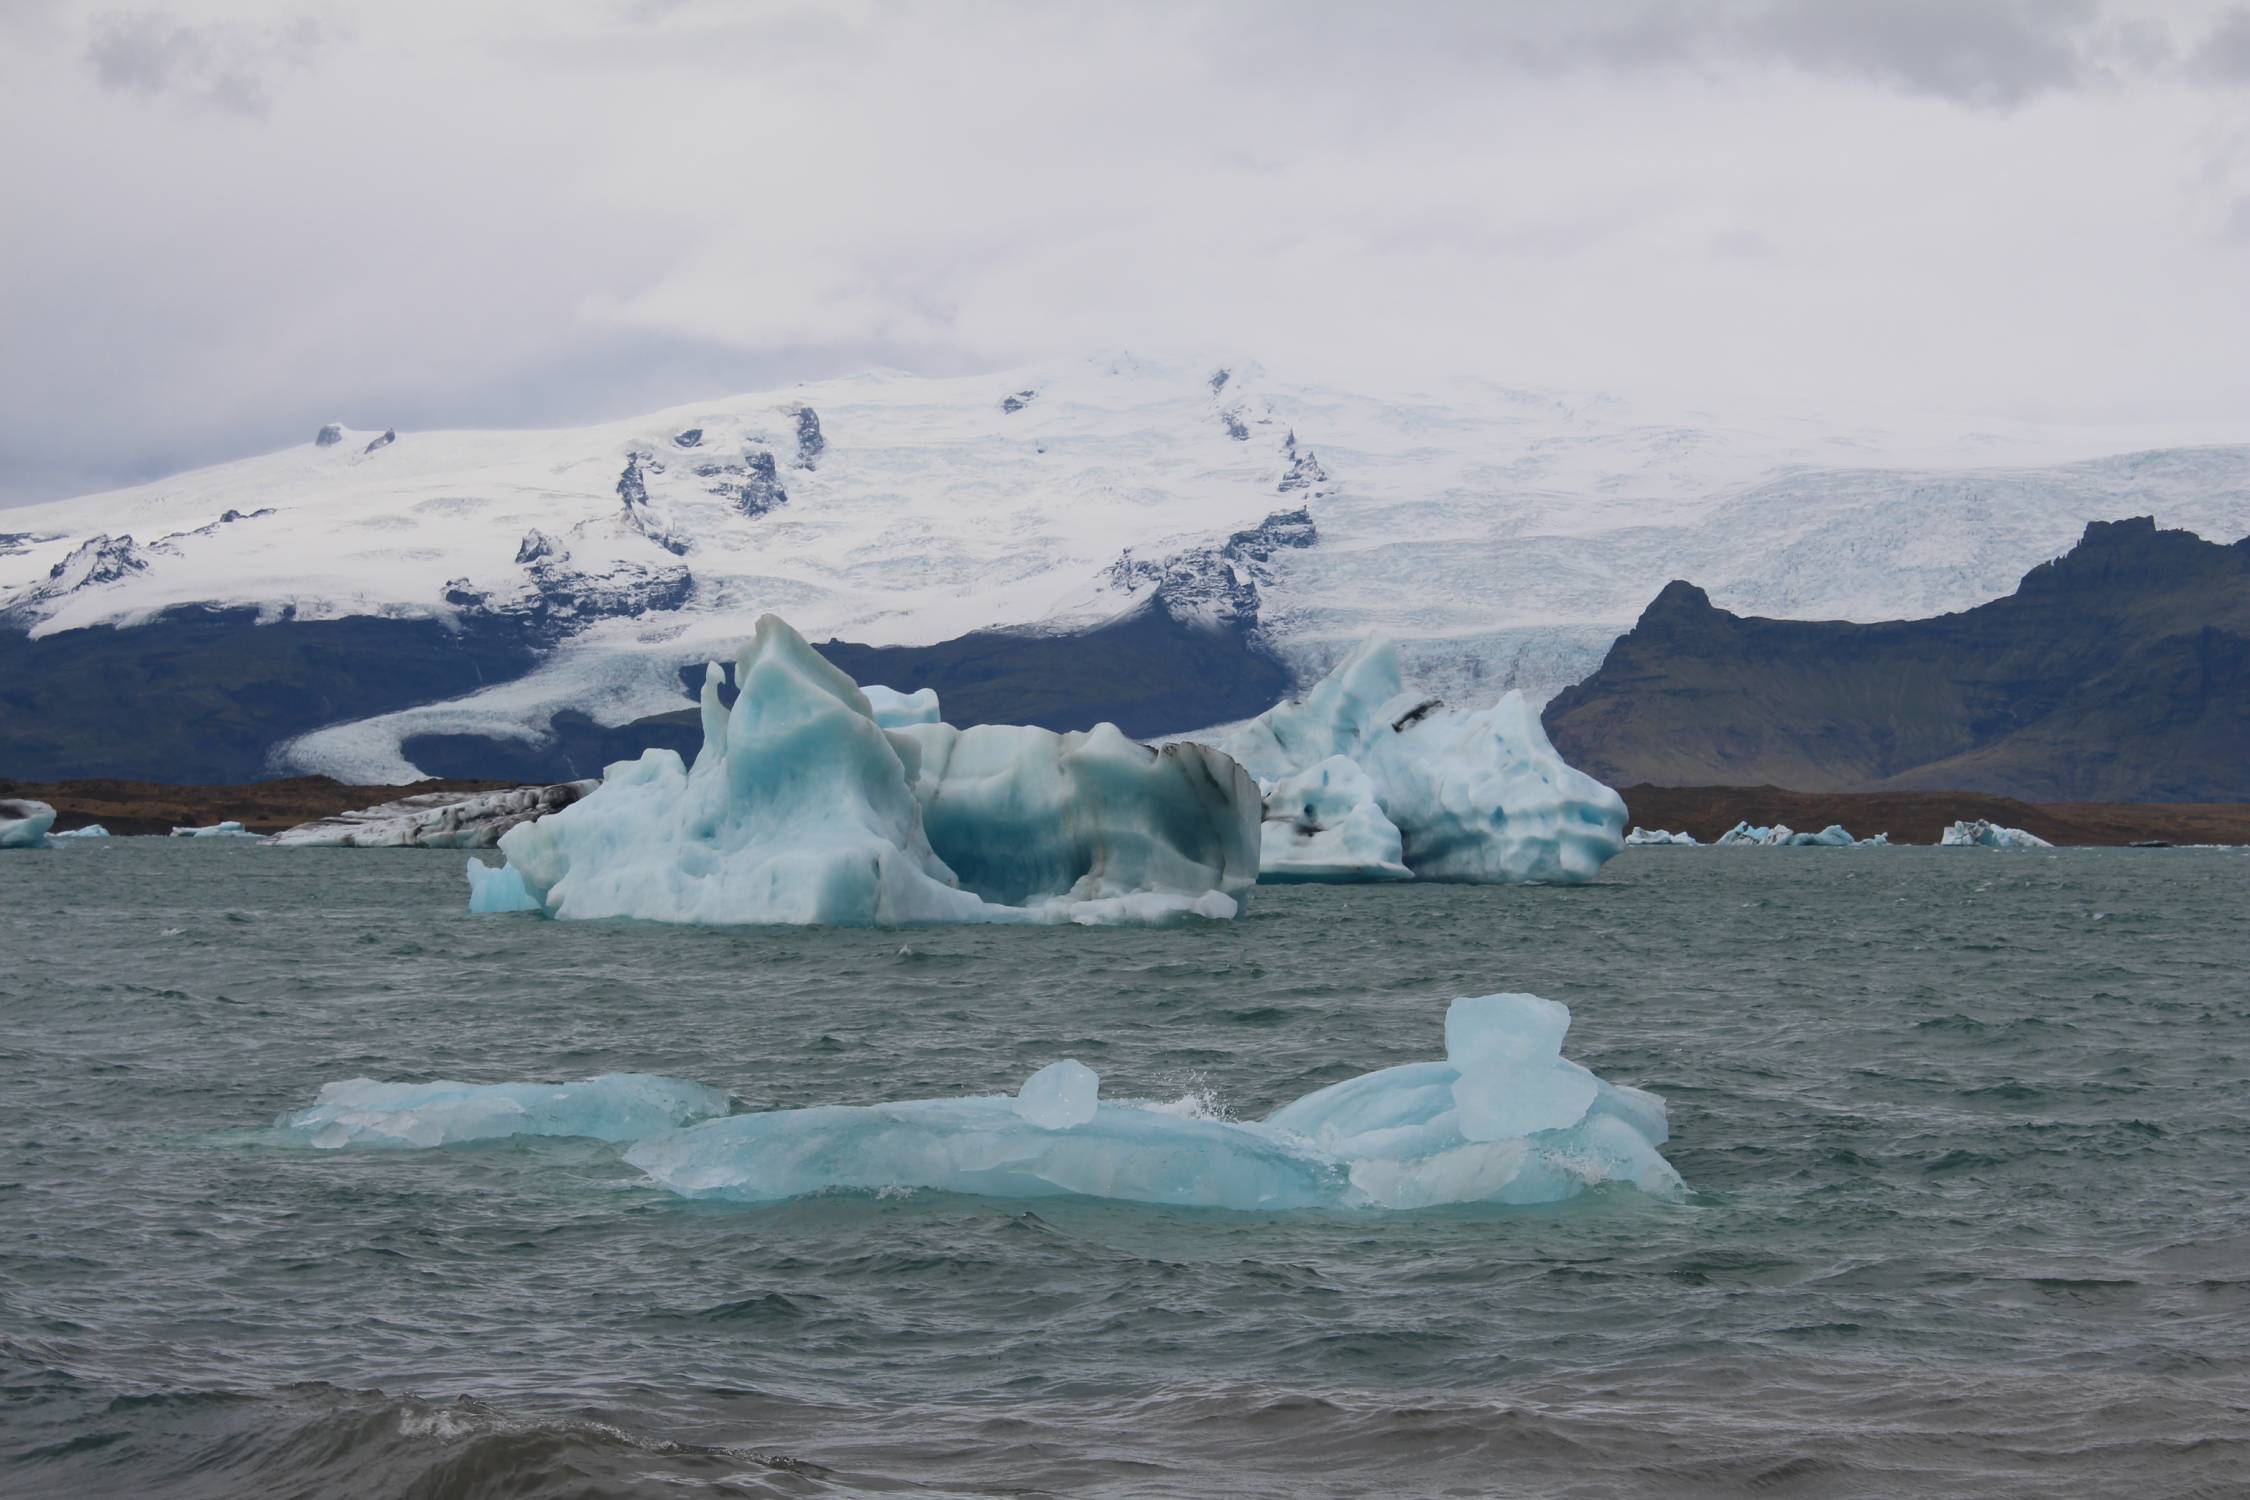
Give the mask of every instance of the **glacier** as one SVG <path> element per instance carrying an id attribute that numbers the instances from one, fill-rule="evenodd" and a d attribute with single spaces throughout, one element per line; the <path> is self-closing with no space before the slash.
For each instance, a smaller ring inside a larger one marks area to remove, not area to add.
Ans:
<path id="1" fill-rule="evenodd" d="M 1943 831 L 1939 844 L 1944 847 L 1960 847 L 1967 846 L 2006 849 L 2051 848 L 2050 842 L 2020 829 L 1995 824 L 1983 819 L 1955 821 Z"/>
<path id="2" fill-rule="evenodd" d="M 58 815 L 53 807 L 43 802 L 27 799 L 0 799 L 0 849 L 41 847 L 45 843 L 47 831 Z"/>
<path id="3" fill-rule="evenodd" d="M 351 1147 L 434 1147 L 520 1136 L 573 1136 L 622 1143 L 726 1113 L 732 1102 L 724 1092 L 688 1081 L 644 1074 L 608 1074 L 573 1082 L 476 1084 L 454 1081 L 403 1083 L 359 1078 L 323 1084 L 313 1106 L 277 1117 L 272 1132 L 283 1143 L 327 1150 Z"/>
<path id="4" fill-rule="evenodd" d="M 1323 1088 L 1254 1123 L 1218 1119 L 1179 1105 L 1099 1098 L 1093 1071 L 1067 1059 L 1032 1076 L 1019 1094 L 795 1109 L 731 1115 L 640 1140 L 625 1158 L 666 1188 L 687 1197 L 762 1202 L 840 1191 L 932 1190 L 1014 1198 L 1072 1194 L 1131 1202 L 1251 1211 L 1317 1207 L 1411 1209 L 1470 1203 L 1542 1204 L 1564 1200 L 1600 1183 L 1621 1183 L 1662 1199 L 1683 1197 L 1686 1186 L 1657 1149 L 1669 1136 L 1664 1102 L 1651 1093 L 1610 1084 L 1559 1054 L 1570 1020 L 1568 1007 L 1527 994 L 1501 994 L 1455 1000 L 1446 1012 L 1446 1060 L 1387 1068 Z"/>
<path id="5" fill-rule="evenodd" d="M 1490 709 L 1466 713 L 1404 688 L 1396 647 L 1384 636 L 1366 640 L 1302 697 L 1287 701 L 1219 737 L 1219 746 L 1256 777 L 1265 793 L 1262 848 L 1276 855 L 1275 879 L 1415 879 L 1485 883 L 1572 883 L 1590 880 L 1622 847 L 1626 807 L 1615 791 L 1566 764 L 1554 750 L 1528 700 L 1511 689 Z"/>
<path id="6" fill-rule="evenodd" d="M 528 786 L 483 793 L 436 792 L 418 794 L 302 824 L 272 836 L 267 842 L 283 847 L 389 847 L 474 848 L 493 847 L 508 829 L 569 806 L 599 784 L 590 779 L 543 786 Z"/>
<path id="7" fill-rule="evenodd" d="M 702 746 L 692 765 L 664 748 L 607 767 L 600 785 L 572 805 L 503 834 L 504 871 L 471 875 L 473 911 L 515 909 L 516 897 L 558 918 L 630 917 L 688 923 L 891 925 L 954 922 L 1141 922 L 1189 915 L 1230 919 L 1256 878 L 1259 799 L 1251 778 L 1222 753 L 1194 744 L 1146 747 L 1108 725 L 1062 734 L 1032 727 L 911 722 L 886 731 L 867 695 L 777 616 L 763 616 L 735 661 L 736 701 L 722 703 L 723 670 L 708 666 L 701 695 Z"/>

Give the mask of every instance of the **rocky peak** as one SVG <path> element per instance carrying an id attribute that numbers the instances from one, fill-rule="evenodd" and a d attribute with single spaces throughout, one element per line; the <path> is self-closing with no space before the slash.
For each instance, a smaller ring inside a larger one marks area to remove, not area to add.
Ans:
<path id="1" fill-rule="evenodd" d="M 798 408 L 796 415 L 796 434 L 798 453 L 797 467 L 811 471 L 825 451 L 826 445 L 820 422 L 814 410 L 808 406 Z"/>
<path id="2" fill-rule="evenodd" d="M 342 441 L 343 431 L 340 423 L 327 423 L 320 428 L 315 439 L 315 446 L 320 447 L 334 446 Z"/>

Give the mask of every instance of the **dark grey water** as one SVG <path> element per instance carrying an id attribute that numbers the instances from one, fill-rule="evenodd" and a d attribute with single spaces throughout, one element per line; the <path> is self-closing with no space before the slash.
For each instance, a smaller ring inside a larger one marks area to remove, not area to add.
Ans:
<path id="1" fill-rule="evenodd" d="M 2240 1494 L 2250 1467 L 2250 855 L 2226 851 L 1631 851 L 1597 888 L 1262 890 L 1244 922 L 1166 930 L 705 931 L 464 916 L 459 855 L 122 842 L 0 859 L 0 1490 L 8 1495 L 1808 1495 Z M 639 1069 L 727 1086 L 752 1108 L 997 1091 L 1066 1053 L 1098 1067 L 1106 1094 L 1210 1093 L 1245 1117 L 1367 1068 L 1436 1056 L 1447 998 L 1524 987 L 1573 1005 L 1571 1056 L 1669 1098 L 1684 1206 L 1608 1191 L 1554 1209 L 1252 1215 L 1065 1200 L 835 1197 L 760 1208 L 684 1202 L 647 1186 L 609 1147 L 549 1139 L 420 1152 L 285 1152 L 249 1135 L 338 1077 L 540 1079 Z"/>

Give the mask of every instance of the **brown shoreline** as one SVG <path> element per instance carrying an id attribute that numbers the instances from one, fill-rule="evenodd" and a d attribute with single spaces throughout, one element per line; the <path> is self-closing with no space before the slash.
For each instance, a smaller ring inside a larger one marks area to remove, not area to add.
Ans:
<path id="1" fill-rule="evenodd" d="M 1740 821 L 1786 824 L 1805 832 L 1840 823 L 1860 838 L 1887 831 L 1894 843 L 1934 844 L 1950 821 L 1981 818 L 2028 831 L 2059 845 L 2119 846 L 2140 842 L 2250 844 L 2250 804 L 2034 804 L 1976 792 L 1799 793 L 1774 787 L 1665 787 L 1638 785 L 1622 789 L 1632 826 L 1686 832 L 1707 843 Z M 280 779 L 240 786 L 174 786 L 120 780 L 78 780 L 36 784 L 0 778 L 0 797 L 34 798 L 58 809 L 57 831 L 99 822 L 117 835 L 165 834 L 174 826 L 205 826 L 230 818 L 261 834 L 422 792 L 498 790 L 514 782 L 436 779 L 398 786 L 353 786 L 318 776 Z"/>
<path id="2" fill-rule="evenodd" d="M 351 786 L 323 776 L 285 778 L 239 786 L 171 786 L 144 782 L 96 779 L 38 783 L 0 779 L 0 796 L 42 801 L 57 809 L 56 832 L 98 823 L 114 835 L 167 834 L 174 826 L 207 826 L 226 820 L 237 820 L 256 833 L 274 833 L 317 819 L 423 792 L 497 790 L 516 784 L 507 781 L 429 780 L 402 786 Z"/>
<path id="3" fill-rule="evenodd" d="M 2181 844 L 2250 844 L 2250 804 L 2067 803 L 2037 804 L 1976 792 L 1801 793 L 1774 787 L 1665 787 L 1642 784 L 1620 789 L 1630 813 L 1628 826 L 1686 832 L 1708 843 L 1742 820 L 1757 825 L 1784 823 L 1799 831 L 1816 831 L 1840 823 L 1858 838 L 1886 832 L 1894 843 L 1935 844 L 1949 822 L 1979 818 L 2022 829 L 2058 845 L 2117 846 L 2153 841 Z"/>

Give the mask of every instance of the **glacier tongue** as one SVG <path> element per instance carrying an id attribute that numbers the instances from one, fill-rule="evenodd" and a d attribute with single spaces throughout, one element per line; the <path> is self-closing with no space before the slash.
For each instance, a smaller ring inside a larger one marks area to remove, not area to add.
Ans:
<path id="1" fill-rule="evenodd" d="M 499 841 L 524 900 L 558 917 L 635 917 L 676 922 L 889 925 L 932 922 L 1133 922 L 1185 915 L 1229 918 L 1256 877 L 1256 787 L 1228 757 L 1196 744 L 1151 749 L 1107 726 L 1068 735 L 1022 726 L 880 725 L 871 699 L 778 618 L 767 615 L 737 659 L 735 704 L 722 708 L 718 669 L 707 672 L 701 704 L 705 740 L 692 768 L 665 749 L 610 766 L 598 788 L 565 810 L 512 829 Z M 473 910 L 510 909 L 518 893 L 500 875 L 471 873 Z M 886 713 L 935 712 L 934 696 L 886 694 Z"/>
<path id="2" fill-rule="evenodd" d="M 1537 715 L 1519 692 L 1509 691 L 1491 709 L 1464 713 L 1404 689 L 1395 648 L 1377 636 L 1362 644 L 1301 699 L 1281 704 L 1226 735 L 1221 747 L 1267 784 L 1265 851 L 1272 857 L 1267 879 L 1391 879 L 1404 872 L 1421 879 L 1490 883 L 1587 881 L 1623 847 L 1624 804 L 1614 791 L 1566 764 L 1550 744 Z M 1381 828 L 1387 823 L 1399 840 L 1395 855 Z"/>

